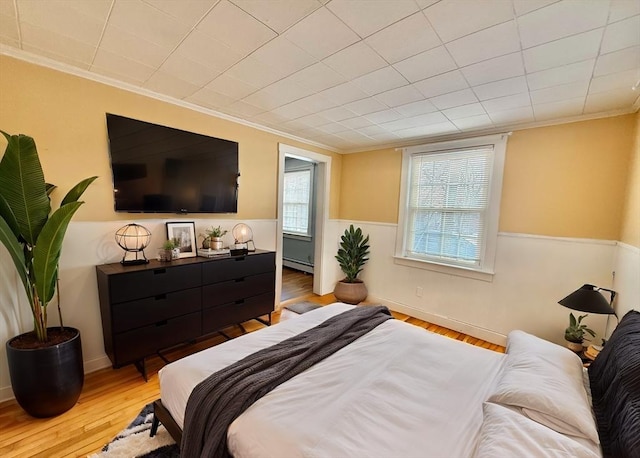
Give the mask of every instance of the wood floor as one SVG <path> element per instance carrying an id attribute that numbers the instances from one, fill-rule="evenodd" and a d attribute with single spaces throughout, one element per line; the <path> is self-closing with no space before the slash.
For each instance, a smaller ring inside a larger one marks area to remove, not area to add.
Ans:
<path id="1" fill-rule="evenodd" d="M 8 401 L 0 404 L 0 457 L 80 457 L 97 452 L 133 419 L 144 406 L 159 397 L 158 370 L 165 364 L 158 356 L 147 358 L 149 381 L 145 382 L 132 365 L 119 369 L 106 368 L 86 375 L 84 388 L 77 405 L 69 411 L 57 417 L 48 419 L 35 419 L 25 414 L 14 401 Z M 504 348 L 406 315 L 393 312 L 394 317 L 439 334 L 499 352 L 504 352 Z M 224 341 L 224 337 L 216 336 L 189 346 L 163 353 L 171 361 Z M 325 305 L 336 301 L 333 295 L 318 296 L 308 294 L 288 300 L 285 304 L 305 300 Z M 264 327 L 255 321 L 243 323 L 248 333 Z M 242 332 L 238 326 L 223 330 L 232 337 L 238 337 Z M 279 312 L 275 312 L 272 317 L 276 324 L 279 320 Z"/>
<path id="2" fill-rule="evenodd" d="M 282 285 L 281 302 L 287 301 L 306 296 L 312 293 L 313 289 L 313 275 L 308 273 L 285 267 L 283 267 L 282 276 Z"/>

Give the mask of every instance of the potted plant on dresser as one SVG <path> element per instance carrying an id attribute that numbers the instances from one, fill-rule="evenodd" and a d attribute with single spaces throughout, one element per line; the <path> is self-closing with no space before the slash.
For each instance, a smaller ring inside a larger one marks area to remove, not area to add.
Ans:
<path id="1" fill-rule="evenodd" d="M 339 301 L 351 304 L 357 304 L 366 299 L 368 292 L 365 283 L 361 280 L 357 278 L 363 267 L 368 260 L 369 250 L 369 236 L 364 237 L 361 228 L 355 229 L 352 224 L 341 237 L 340 249 L 335 257 L 338 261 L 342 271 L 347 276 L 336 284 L 334 294 Z"/>
<path id="2" fill-rule="evenodd" d="M 17 401 L 26 412 L 35 417 L 48 417 L 60 414 L 74 406 L 80 395 L 84 378 L 80 333 L 77 329 L 63 326 L 61 314 L 59 327 L 47 327 L 47 306 L 53 298 L 58 285 L 58 265 L 64 236 L 71 218 L 82 204 L 78 199 L 96 177 L 87 178 L 72 188 L 62 200 L 59 208 L 52 212 L 49 194 L 55 189 L 54 185 L 46 183 L 34 140 L 26 135 L 12 135 L 2 132 L 8 143 L 0 164 L 0 239 L 12 258 L 33 316 L 34 330 L 11 338 L 6 344 L 7 357 L 12 388 Z"/>
<path id="3" fill-rule="evenodd" d="M 589 328 L 584 324 L 581 323 L 584 318 L 588 316 L 587 314 L 578 316 L 577 320 L 571 312 L 569 318 L 570 320 L 569 325 L 565 331 L 565 339 L 567 342 L 567 347 L 571 350 L 577 353 L 583 351 L 583 345 L 585 333 L 589 333 L 593 337 L 595 337 L 595 332 Z"/>

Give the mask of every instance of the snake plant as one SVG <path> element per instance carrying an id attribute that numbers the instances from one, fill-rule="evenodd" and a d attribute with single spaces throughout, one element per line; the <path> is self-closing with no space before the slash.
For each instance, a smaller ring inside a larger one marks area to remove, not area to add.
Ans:
<path id="1" fill-rule="evenodd" d="M 342 271 L 345 273 L 346 277 L 343 281 L 349 283 L 357 282 L 357 276 L 363 269 L 364 264 L 368 261 L 369 249 L 369 236 L 364 237 L 361 228 L 354 229 L 353 224 L 348 228 L 341 237 L 340 249 L 335 257 L 338 261 Z"/>

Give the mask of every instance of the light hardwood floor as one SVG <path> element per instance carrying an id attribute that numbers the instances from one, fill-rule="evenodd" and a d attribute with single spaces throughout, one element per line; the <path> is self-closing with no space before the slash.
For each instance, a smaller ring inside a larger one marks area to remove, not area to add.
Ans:
<path id="1" fill-rule="evenodd" d="M 57 417 L 48 419 L 35 419 L 25 414 L 14 401 L 8 401 L 0 404 L 0 457 L 80 457 L 97 452 L 135 417 L 142 407 L 159 397 L 158 370 L 165 364 L 158 356 L 147 358 L 149 381 L 145 382 L 132 365 L 119 369 L 106 368 L 86 375 L 84 388 L 78 403 L 69 411 Z M 504 348 L 406 315 L 393 312 L 394 317 L 439 334 L 499 352 L 504 352 Z M 192 345 L 179 348 L 163 354 L 171 361 L 224 341 L 221 336 L 215 336 Z M 286 301 L 283 305 L 303 300 L 325 305 L 336 301 L 333 295 L 317 296 L 309 294 Z M 247 331 L 252 332 L 264 326 L 255 321 L 243 323 Z M 225 333 L 233 337 L 241 335 L 239 327 L 225 328 Z M 279 321 L 279 311 L 273 314 L 274 323 Z"/>

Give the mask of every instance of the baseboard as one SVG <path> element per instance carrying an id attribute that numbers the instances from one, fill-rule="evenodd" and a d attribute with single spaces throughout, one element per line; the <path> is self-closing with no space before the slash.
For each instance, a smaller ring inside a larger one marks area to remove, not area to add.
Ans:
<path id="1" fill-rule="evenodd" d="M 386 306 L 391 310 L 406 314 L 416 318 L 466 334 L 479 339 L 503 346 L 506 346 L 506 336 L 487 329 L 476 326 L 472 324 L 456 320 L 392 301 L 386 299 L 368 296 L 367 302 L 379 303 Z"/>
<path id="2" fill-rule="evenodd" d="M 9 400 L 14 399 L 14 395 L 11 386 L 6 387 L 0 388 L 0 402 L 8 401 Z"/>
<path id="3" fill-rule="evenodd" d="M 283 267 L 287 267 L 308 273 L 313 274 L 314 272 L 314 267 L 309 265 L 290 260 L 283 259 Z"/>

